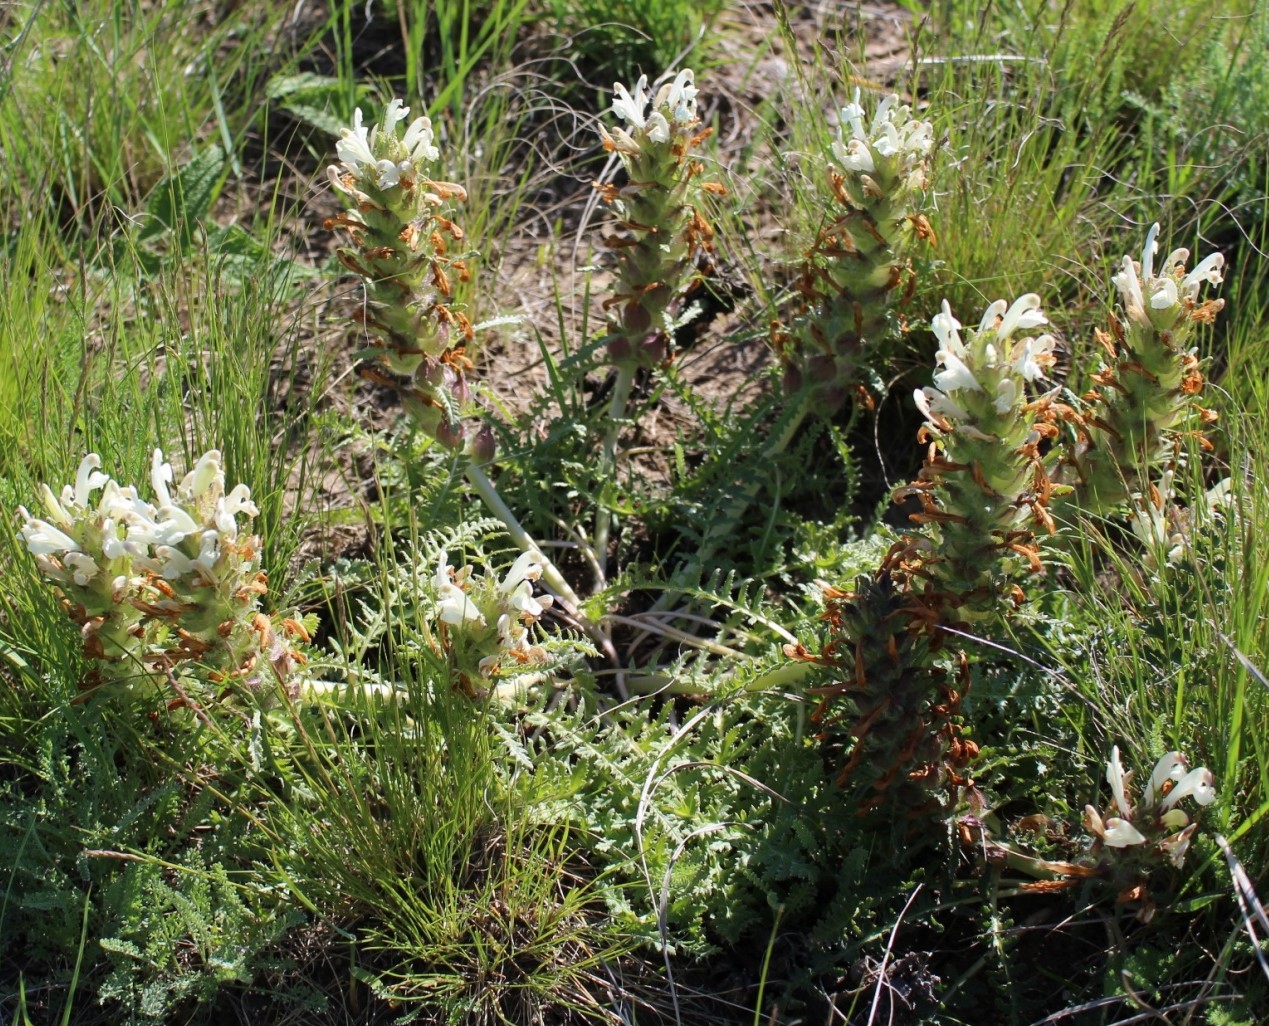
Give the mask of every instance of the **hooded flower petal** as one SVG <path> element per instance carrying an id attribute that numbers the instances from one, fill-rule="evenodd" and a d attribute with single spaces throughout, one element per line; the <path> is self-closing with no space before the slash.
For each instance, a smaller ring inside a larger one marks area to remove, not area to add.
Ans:
<path id="1" fill-rule="evenodd" d="M 1165 813 L 1184 797 L 1193 797 L 1194 801 L 1201 806 L 1207 806 L 1215 800 L 1216 794 L 1213 774 L 1205 767 L 1198 767 L 1186 773 L 1168 795 L 1160 806 L 1160 810 Z"/>
<path id="2" fill-rule="evenodd" d="M 1048 323 L 1047 318 L 1040 309 L 1041 299 L 1036 293 L 1030 293 L 1019 297 L 1006 311 L 997 330 L 998 339 L 1008 339 L 1015 330 L 1027 330 Z"/>
<path id="3" fill-rule="evenodd" d="M 696 98 L 698 91 L 694 84 L 694 72 L 689 69 L 684 69 L 679 72 L 671 85 L 667 89 L 664 100 L 657 105 L 669 108 L 674 119 L 682 124 L 696 120 Z"/>
<path id="4" fill-rule="evenodd" d="M 636 129 L 644 127 L 645 121 L 645 110 L 648 100 L 646 92 L 647 76 L 643 74 L 638 81 L 632 95 L 622 83 L 614 83 L 614 99 L 610 109 L 617 116 Z"/>
<path id="5" fill-rule="evenodd" d="M 983 388 L 965 362 L 951 350 L 941 350 L 938 355 L 944 369 L 934 374 L 934 385 L 946 395 L 958 389 L 981 392 Z"/>
<path id="6" fill-rule="evenodd" d="M 182 481 L 179 490 L 183 497 L 198 499 L 210 493 L 218 494 L 224 490 L 224 475 L 220 451 L 213 449 L 205 453 L 199 458 L 194 467 Z"/>
<path id="7" fill-rule="evenodd" d="M 1038 338 L 1025 338 L 1016 347 L 1011 359 L 1015 367 L 1026 381 L 1035 381 L 1044 377 L 1046 371 L 1056 362 L 1053 353 L 1055 341 L 1051 335 L 1043 335 Z"/>
<path id="8" fill-rule="evenodd" d="M 89 453 L 82 460 L 78 470 L 75 488 L 75 505 L 82 508 L 88 508 L 92 491 L 104 485 L 109 478 L 105 475 L 94 470 L 101 467 L 101 458 L 95 453 Z"/>
<path id="9" fill-rule="evenodd" d="M 437 570 L 433 578 L 438 604 L 438 617 L 442 622 L 457 626 L 469 621 L 483 621 L 484 617 L 462 588 L 456 583 L 448 565 L 446 552 L 442 552 L 439 557 Z"/>
<path id="10" fill-rule="evenodd" d="M 1124 819 L 1132 819 L 1132 807 L 1125 790 L 1128 775 L 1124 771 L 1121 764 L 1118 746 L 1113 746 L 1106 770 L 1106 781 L 1110 785 L 1116 806 Z"/>
<path id="11" fill-rule="evenodd" d="M 1188 761 L 1183 754 L 1177 751 L 1171 751 L 1162 756 L 1156 763 L 1144 792 L 1144 803 L 1147 808 L 1154 808 L 1157 797 L 1161 797 L 1163 786 L 1167 780 L 1180 781 L 1188 768 Z"/>
<path id="12" fill-rule="evenodd" d="M 1109 847 L 1120 848 L 1145 843 L 1147 838 L 1128 820 L 1112 816 L 1105 821 L 1104 843 Z"/>
<path id="13" fill-rule="evenodd" d="M 159 508 L 172 506 L 172 499 L 168 487 L 173 483 L 173 473 L 170 464 L 164 462 L 161 449 L 156 448 L 153 452 L 151 463 L 151 482 Z"/>
<path id="14" fill-rule="evenodd" d="M 962 325 L 953 315 L 948 301 L 943 299 L 941 312 L 932 318 L 931 327 L 940 345 L 940 350 L 950 352 L 963 359 L 966 355 L 965 347 L 959 333 Z"/>
<path id="15" fill-rule="evenodd" d="M 20 529 L 20 534 L 31 555 L 42 556 L 78 551 L 80 547 L 76 540 L 44 520 L 32 518 Z"/>
<path id="16" fill-rule="evenodd" d="M 1203 259 L 1183 280 L 1181 284 L 1181 291 L 1191 300 L 1196 298 L 1202 283 L 1218 284 L 1224 281 L 1221 272 L 1225 262 L 1222 254 L 1214 253 Z"/>

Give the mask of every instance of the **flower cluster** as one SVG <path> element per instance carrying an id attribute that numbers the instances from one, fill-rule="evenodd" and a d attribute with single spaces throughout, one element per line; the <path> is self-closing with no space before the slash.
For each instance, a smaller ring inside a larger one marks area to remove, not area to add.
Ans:
<path id="1" fill-rule="evenodd" d="M 1074 424 L 1076 436 L 1065 453 L 1058 479 L 1074 486 L 1069 500 L 1087 513 L 1103 517 L 1129 501 L 1133 495 L 1149 495 L 1153 473 L 1174 462 L 1182 435 L 1215 420 L 1215 414 L 1196 404 L 1205 382 L 1190 342 L 1196 325 L 1212 322 L 1223 306 L 1223 299 L 1199 301 L 1203 285 L 1220 283 L 1224 260 L 1219 253 L 1204 258 L 1192 272 L 1185 273 L 1186 249 L 1174 249 L 1156 271 L 1158 223 L 1149 230 L 1140 263 L 1125 256 L 1113 282 L 1122 304 L 1124 320 L 1112 316 L 1109 333 L 1098 330 L 1095 334 L 1108 359 L 1092 379 L 1096 388 L 1083 396 L 1083 409 L 1068 412 L 1066 418 Z"/>
<path id="2" fill-rule="evenodd" d="M 611 107 L 611 111 L 630 126 L 629 132 L 619 127 L 609 132 L 601 126 L 601 132 L 618 152 L 634 155 L 639 151 L 639 138 L 661 144 L 670 143 L 673 136 L 682 142 L 687 140 L 698 121 L 696 99 L 698 90 L 694 83 L 694 73 L 688 68 L 677 73 L 673 81 L 663 86 L 654 97 L 647 93 L 647 75 L 640 76 L 632 95 L 621 82 L 614 85 L 615 98 Z"/>
<path id="3" fill-rule="evenodd" d="M 282 638 L 258 607 L 268 583 L 259 566 L 259 539 L 248 532 L 257 509 L 245 484 L 226 491 L 220 452 L 207 451 L 173 489 L 173 470 L 156 448 L 151 463 L 152 502 L 142 498 L 134 486 L 122 486 L 101 471 L 102 461 L 95 452 L 82 459 L 75 483 L 57 495 L 46 485 L 41 487 L 45 516 L 38 519 L 19 507 L 24 524 L 19 533 L 44 576 L 59 588 L 67 614 L 81 628 L 85 654 L 97 663 L 89 684 L 164 678 L 182 663 L 195 661 L 209 668 L 208 679 L 215 683 L 237 678 L 255 687 L 261 683 L 261 657 L 268 661 L 279 678 L 285 678 L 303 657 Z M 282 620 L 284 632 L 303 637 L 306 632 L 297 621 Z"/>
<path id="4" fill-rule="evenodd" d="M 1188 759 L 1178 751 L 1169 752 L 1157 761 L 1143 790 L 1140 803 L 1135 803 L 1129 790 L 1134 773 L 1123 770 L 1118 747 L 1113 746 L 1104 777 L 1111 788 L 1113 805 L 1105 816 L 1091 803 L 1084 808 L 1084 826 L 1094 838 L 1093 854 L 1101 859 L 1100 870 L 1115 884 L 1120 903 L 1137 903 L 1140 917 L 1148 920 L 1154 909 L 1143 881 L 1150 871 L 1166 863 L 1178 868 L 1182 865 L 1198 826 L 1179 805 L 1186 798 L 1203 808 L 1216 800 L 1214 775 L 1205 767 L 1189 768 Z"/>
<path id="5" fill-rule="evenodd" d="M 1156 222 L 1148 232 L 1140 263 L 1136 263 L 1127 256 L 1123 257 L 1120 272 L 1111 279 L 1120 294 L 1128 321 L 1152 332 L 1173 332 L 1180 328 L 1185 331 L 1200 307 L 1197 301 L 1202 284 L 1218 284 L 1222 282 L 1223 256 L 1218 253 L 1208 255 L 1188 275 L 1183 268 L 1190 254 L 1187 248 L 1179 248 L 1171 252 L 1161 265 L 1159 275 L 1155 274 L 1153 259 L 1158 250 L 1157 237 L 1161 226 Z M 1223 307 L 1223 301 L 1211 301 L 1199 319 L 1207 320 Z"/>
<path id="6" fill-rule="evenodd" d="M 455 281 L 466 281 L 470 273 L 458 250 L 464 239 L 463 230 L 445 213 L 448 203 L 467 198 L 463 187 L 430 176 L 440 157 L 429 118 L 419 117 L 400 130 L 410 111 L 394 98 L 375 127 L 365 127 L 360 108 L 336 145 L 340 163 L 329 168 L 330 179 L 351 209 L 325 222 L 328 229 L 344 229 L 354 244 L 338 251 L 342 263 L 365 280 L 368 304 L 357 318 L 375 338 L 358 356 L 374 361 L 362 375 L 399 390 L 406 408 L 426 432 L 452 448 L 462 445 L 464 433 L 460 418 L 470 398 L 464 374 L 471 366 L 463 350 L 474 334 L 470 322 L 453 301 Z"/>
<path id="7" fill-rule="evenodd" d="M 458 679 L 469 693 L 478 694 L 482 689 L 472 684 L 475 677 L 488 681 L 514 671 L 516 667 L 542 663 L 547 657 L 544 650 L 530 642 L 529 629 L 553 603 L 551 595 L 533 596 L 533 585 L 543 574 L 543 560 L 535 551 L 522 552 L 500 581 L 489 568 L 478 575 L 469 564 L 457 570 L 449 566 L 447 553 L 441 552 L 432 581 L 435 619 L 441 648 L 452 664 Z"/>
<path id="8" fill-rule="evenodd" d="M 615 290 L 604 306 L 608 313 L 608 356 L 616 366 L 656 367 L 668 359 L 674 332 L 684 314 L 684 298 L 698 283 L 697 259 L 712 249 L 713 231 L 703 215 L 703 192 L 722 193 L 722 186 L 701 180 L 703 165 L 690 157 L 692 149 L 710 133 L 700 130 L 693 73 L 685 69 L 650 98 L 643 75 L 632 92 L 617 83 L 611 111 L 625 127 L 599 127 L 604 148 L 619 155 L 628 178 L 624 185 L 596 184 L 602 198 L 616 211 L 618 233 L 605 238 L 605 245 L 619 252 Z"/>
<path id="9" fill-rule="evenodd" d="M 439 158 L 439 149 L 435 146 L 431 120 L 421 116 L 409 124 L 403 136 L 398 135 L 396 127 L 410 112 L 399 99 L 393 99 L 385 111 L 381 123 L 368 131 L 364 125 L 361 109 L 355 110 L 353 127 L 343 129 L 336 148 L 342 167 L 330 166 L 328 174 L 334 186 L 360 203 L 371 199 L 363 189 L 370 188 L 382 193 L 399 186 L 407 192 L 425 178 L 424 170 Z"/>
<path id="10" fill-rule="evenodd" d="M 778 328 L 775 341 L 785 363 L 786 388 L 791 391 L 813 381 L 824 401 L 816 405 L 830 412 L 840 407 L 886 361 L 884 342 L 898 331 L 892 318 L 894 306 L 915 284 L 909 253 L 913 239 L 932 242 L 935 234 L 923 213 L 933 135 L 932 123 L 914 118 L 910 108 L 892 94 L 880 101 L 869 125 L 857 90 L 853 101 L 841 110 L 837 141 L 833 142 L 824 203 L 830 212 L 828 221 L 805 254 L 798 285 L 802 301 L 800 313 L 789 329 Z"/>
<path id="11" fill-rule="evenodd" d="M 988 306 L 976 330 L 966 339 L 946 300 L 931 324 L 939 345 L 934 386 L 916 390 L 913 399 L 927 420 L 922 432 L 932 438 L 929 453 L 918 480 L 896 492 L 896 500 L 916 496 L 923 508 L 910 519 L 928 527 L 931 537 L 906 540 L 906 570 L 936 582 L 952 611 L 969 618 L 994 612 L 1005 595 L 1017 598 L 1016 584 L 1011 583 L 1020 559 L 1031 571 L 1040 568 L 1030 522 L 1052 532 L 1053 524 L 1046 508 L 1051 488 L 1037 448 L 1040 440 L 1057 432 L 1042 416 L 1048 405 L 1047 395 L 1030 402 L 1025 391 L 1040 382 L 1054 362 L 1054 338 L 1028 333 L 1048 323 L 1036 294 L 1026 294 L 1011 304 L 999 299 Z"/>
<path id="12" fill-rule="evenodd" d="M 927 159 L 933 147 L 933 123 L 913 118 L 910 107 L 900 103 L 897 94 L 888 95 L 878 104 L 870 126 L 865 128 L 865 111 L 860 102 L 860 91 L 856 89 L 852 102 L 841 109 L 838 136 L 832 147 L 834 156 L 842 169 L 858 175 L 858 185 L 863 190 L 883 194 L 898 188 L 920 191 L 926 188 Z"/>

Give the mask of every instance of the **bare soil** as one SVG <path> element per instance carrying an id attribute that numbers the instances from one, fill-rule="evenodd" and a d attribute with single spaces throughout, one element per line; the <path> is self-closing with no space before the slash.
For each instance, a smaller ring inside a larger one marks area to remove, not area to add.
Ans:
<path id="1" fill-rule="evenodd" d="M 496 398 L 504 417 L 525 418 L 549 384 L 540 346 L 575 351 L 603 333 L 599 302 L 606 293 L 609 258 L 597 245 L 607 215 L 591 184 L 605 173 L 594 114 L 541 102 L 528 114 L 523 156 L 539 169 L 521 198 L 517 221 L 500 240 L 472 240 L 486 254 L 469 301 L 474 321 L 513 317 L 519 324 L 482 333 L 474 378 Z M 716 24 L 708 48 L 685 61 L 699 68 L 703 121 L 718 126 L 708 154 L 737 197 L 735 219 L 757 252 L 776 254 L 767 272 L 772 281 L 788 280 L 796 264 L 779 212 L 789 197 L 743 179 L 750 169 L 776 166 L 768 131 L 755 113 L 773 98 L 784 98 L 791 111 L 805 105 L 806 73 L 819 53 L 824 64 L 853 68 L 854 83 L 874 92 L 893 87 L 910 61 L 911 16 L 890 2 L 791 4 L 788 9 L 793 46 L 786 42 L 773 4 L 753 0 L 729 6 Z M 768 311 L 729 253 L 730 236 L 719 238 L 711 286 L 699 294 L 702 313 L 678 338 L 676 373 L 695 398 L 723 410 L 750 407 L 771 384 L 772 355 L 766 343 Z M 347 276 L 314 285 L 302 295 L 296 317 L 315 366 L 327 366 L 319 407 L 335 408 L 374 430 L 400 425 L 402 414 L 395 395 L 358 377 L 353 353 L 362 345 L 350 316 L 362 302 L 360 286 Z M 369 518 L 347 513 L 367 506 L 377 494 L 373 449 L 366 440 L 342 439 L 339 445 L 316 445 L 300 502 L 310 512 L 342 511 L 312 535 L 299 557 L 329 559 L 365 551 Z M 323 183 L 325 169 L 270 152 L 261 161 L 283 196 L 296 198 L 303 215 L 298 223 L 284 227 L 280 237 L 289 254 L 312 266 L 328 265 L 341 240 L 321 226 L 338 211 L 337 199 Z M 669 479 L 666 454 L 675 439 L 691 434 L 698 416 L 668 388 L 622 442 L 622 451 L 635 454 L 632 474 L 653 489 Z M 381 25 L 364 30 L 359 44 L 367 74 L 391 74 L 392 29 Z M 521 76 L 509 85 L 529 98 L 538 86 L 535 46 L 559 45 L 546 33 L 529 40 Z M 831 124 L 845 96 L 824 94 L 814 102 Z M 604 402 L 605 382 L 595 375 L 583 385 L 592 402 Z M 276 185 L 261 181 L 262 197 Z M 589 321 L 583 310 L 591 296 Z M 280 378 L 292 369 L 278 366 Z"/>

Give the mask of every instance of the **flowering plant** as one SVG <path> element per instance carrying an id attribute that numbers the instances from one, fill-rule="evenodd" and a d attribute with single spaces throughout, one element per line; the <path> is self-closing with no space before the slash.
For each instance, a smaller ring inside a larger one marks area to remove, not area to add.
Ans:
<path id="1" fill-rule="evenodd" d="M 789 329 L 777 329 L 776 342 L 786 365 L 786 388 L 793 392 L 805 382 L 814 382 L 829 411 L 839 408 L 879 364 L 884 341 L 896 333 L 891 314 L 895 303 L 915 284 L 908 250 L 913 239 L 934 242 L 934 232 L 922 211 L 928 186 L 928 160 L 934 144 L 932 123 L 914 118 L 910 107 L 893 94 L 880 101 L 869 125 L 857 89 L 853 101 L 841 109 L 838 131 L 827 172 L 829 219 L 805 255 L 798 284 L 802 309 Z"/>
<path id="2" fill-rule="evenodd" d="M 1129 790 L 1134 773 L 1124 771 L 1117 746 L 1113 746 L 1104 776 L 1111 789 L 1113 803 L 1106 816 L 1093 804 L 1085 805 L 1084 826 L 1093 837 L 1093 854 L 1099 857 L 1101 871 L 1115 882 L 1119 903 L 1139 902 L 1139 917 L 1148 920 L 1154 911 L 1143 878 L 1166 862 L 1176 869 L 1182 865 L 1198 826 L 1179 805 L 1187 797 L 1201 808 L 1211 804 L 1216 798 L 1214 775 L 1205 767 L 1190 768 L 1187 758 L 1178 751 L 1169 752 L 1157 761 L 1137 803 Z"/>
<path id="3" fill-rule="evenodd" d="M 429 118 L 415 118 L 402 133 L 399 127 L 410 111 L 394 98 L 377 125 L 367 130 L 359 107 L 351 127 L 344 128 L 336 148 L 340 163 L 328 168 L 329 179 L 350 206 L 346 212 L 325 222 L 328 229 L 344 229 L 353 244 L 338 251 L 341 262 L 365 281 L 368 302 L 358 319 L 376 338 L 360 355 L 379 365 L 364 372 L 365 376 L 400 389 L 405 407 L 427 433 L 452 448 L 463 441 L 462 414 L 469 398 L 465 374 L 471 365 L 463 350 L 474 334 L 470 322 L 453 301 L 455 280 L 467 280 L 468 266 L 454 250 L 465 240 L 463 231 L 445 212 L 450 202 L 467 198 L 462 186 L 431 177 L 440 155 Z"/>
<path id="4" fill-rule="evenodd" d="M 610 110 L 625 126 L 599 127 L 604 148 L 618 155 L 627 174 L 626 185 L 596 184 L 602 198 L 616 211 L 619 234 L 609 236 L 604 244 L 620 253 L 614 294 L 604 304 L 608 314 L 608 356 L 615 365 L 654 367 L 666 361 L 678 319 L 683 313 L 682 300 L 698 282 L 697 258 L 712 249 L 713 231 L 703 215 L 703 192 L 722 192 L 721 186 L 700 179 L 704 167 L 689 154 L 710 131 L 700 131 L 693 71 L 684 69 L 650 97 L 645 76 L 641 76 L 632 93 L 619 83 L 614 86 L 615 98 Z"/>
<path id="5" fill-rule="evenodd" d="M 916 481 L 894 493 L 897 500 L 915 495 L 923 507 L 910 518 L 928 529 L 928 536 L 907 539 L 900 549 L 908 570 L 933 581 L 958 616 L 988 615 L 1006 595 L 1018 598 L 1014 579 L 1019 562 L 1032 571 L 1041 566 L 1030 527 L 1034 523 L 1051 532 L 1054 526 L 1046 508 L 1051 488 L 1037 448 L 1041 439 L 1056 432 L 1041 416 L 1049 397 L 1030 400 L 1025 391 L 1042 380 L 1054 361 L 1052 336 L 1023 334 L 1048 323 L 1037 295 L 1028 293 L 1009 305 L 1003 299 L 990 304 L 967 341 L 946 300 L 931 324 L 940 345 L 933 386 L 915 390 L 913 400 L 927 420 L 921 434 L 930 440 L 929 455 Z"/>
<path id="6" fill-rule="evenodd" d="M 1078 412 L 1066 410 L 1066 418 L 1075 425 L 1076 437 L 1066 448 L 1058 479 L 1074 486 L 1069 500 L 1088 513 L 1104 515 L 1134 496 L 1149 496 L 1153 472 L 1174 461 L 1182 433 L 1216 420 L 1216 414 L 1196 404 L 1205 383 L 1196 354 L 1190 345 L 1196 325 L 1212 322 L 1225 303 L 1222 299 L 1199 300 L 1203 285 L 1221 283 L 1224 258 L 1219 254 L 1208 255 L 1190 273 L 1185 271 L 1188 249 L 1174 249 L 1156 270 L 1158 223 L 1149 230 L 1139 263 L 1125 255 L 1119 271 L 1112 279 L 1121 303 L 1124 319 L 1111 316 L 1109 333 L 1099 330 L 1094 333 L 1108 360 L 1092 378 L 1097 387 L 1083 396 L 1084 408 Z M 1139 512 L 1151 516 L 1141 501 L 1137 503 Z"/>
<path id="7" fill-rule="evenodd" d="M 151 461 L 152 502 L 142 498 L 134 486 L 121 486 L 101 470 L 101 457 L 91 452 L 81 461 L 75 483 L 57 495 L 46 484 L 41 487 L 45 518 L 36 518 L 19 506 L 24 523 L 19 534 L 45 577 L 57 586 L 66 613 L 81 630 L 85 654 L 96 664 L 87 684 L 171 680 L 175 669 L 194 662 L 210 669 L 206 678 L 215 684 L 234 679 L 259 689 L 265 662 L 283 681 L 304 658 L 282 636 L 307 637 L 307 629 L 294 618 L 280 620 L 281 635 L 259 606 L 267 590 L 267 579 L 259 564 L 260 539 L 248 532 L 257 509 L 245 484 L 226 491 L 220 452 L 214 449 L 202 455 L 172 491 L 173 471 L 156 448 Z"/>

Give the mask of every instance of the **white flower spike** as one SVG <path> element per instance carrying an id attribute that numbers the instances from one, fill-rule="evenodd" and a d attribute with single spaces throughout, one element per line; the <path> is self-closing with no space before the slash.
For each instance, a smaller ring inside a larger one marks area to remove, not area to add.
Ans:
<path id="1" fill-rule="evenodd" d="M 1154 223 L 1149 230 L 1139 264 L 1126 255 L 1122 258 L 1120 271 L 1111 278 L 1119 292 L 1129 321 L 1154 330 L 1170 330 L 1185 306 L 1196 305 L 1202 284 L 1220 284 L 1225 257 L 1218 253 L 1207 255 L 1190 274 L 1184 274 L 1184 265 L 1190 254 L 1188 249 L 1179 248 L 1171 252 L 1156 272 L 1154 262 L 1158 247 L 1159 223 Z"/>

